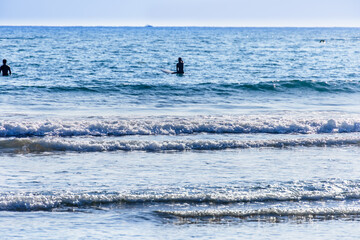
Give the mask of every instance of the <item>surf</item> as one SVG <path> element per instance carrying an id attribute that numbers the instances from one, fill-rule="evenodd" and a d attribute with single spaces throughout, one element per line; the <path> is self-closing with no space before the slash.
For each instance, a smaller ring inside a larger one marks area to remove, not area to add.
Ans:
<path id="1" fill-rule="evenodd" d="M 279 149 L 286 148 L 311 147 L 329 147 L 352 146 L 360 146 L 360 136 L 356 135 L 344 136 L 319 136 L 311 138 L 293 138 L 253 140 L 222 139 L 196 140 L 154 140 L 150 141 L 146 140 L 130 140 L 82 138 L 60 138 L 56 137 L 36 138 L 18 138 L 0 139 L 0 153 L 9 153 L 20 154 L 33 153 L 56 152 L 105 152 L 122 151 L 127 152 L 136 151 L 155 152 L 178 151 L 220 151 L 230 149 L 248 149 L 271 148 Z"/>
<path id="2" fill-rule="evenodd" d="M 0 120 L 0 137 L 6 138 L 13 137 L 19 138 L 24 137 L 39 137 L 52 136 L 63 137 L 86 136 L 125 136 L 142 135 L 146 136 L 151 135 L 193 135 L 205 133 L 210 134 L 310 134 L 333 133 L 355 133 L 360 132 L 360 115 L 355 114 L 343 115 L 329 115 L 325 112 L 312 112 L 297 116 L 277 114 L 267 115 L 262 114 L 248 115 L 228 115 L 208 116 L 204 115 L 194 116 L 149 116 L 140 118 L 132 117 L 116 117 L 85 119 L 70 120 L 66 119 L 31 120 L 27 119 L 7 120 Z"/>

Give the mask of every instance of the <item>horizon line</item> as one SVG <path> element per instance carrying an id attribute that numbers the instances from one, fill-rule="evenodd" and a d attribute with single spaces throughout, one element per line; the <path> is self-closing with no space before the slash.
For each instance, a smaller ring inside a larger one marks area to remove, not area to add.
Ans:
<path id="1" fill-rule="evenodd" d="M 222 26 L 200 25 L 182 25 L 184 26 L 176 25 L 172 26 L 162 25 L 153 25 L 149 24 L 145 25 L 39 25 L 37 24 L 31 25 L 13 24 L 15 25 L 8 24 L 1 25 L 0 23 L 0 27 L 120 27 L 118 28 L 123 27 L 146 28 L 144 27 L 151 28 L 177 28 L 175 27 L 184 28 L 188 27 L 193 28 L 360 28 L 360 26 L 281 26 L 277 25 L 271 26 L 263 25 L 265 26 L 250 26 L 252 25 L 246 26 Z"/>

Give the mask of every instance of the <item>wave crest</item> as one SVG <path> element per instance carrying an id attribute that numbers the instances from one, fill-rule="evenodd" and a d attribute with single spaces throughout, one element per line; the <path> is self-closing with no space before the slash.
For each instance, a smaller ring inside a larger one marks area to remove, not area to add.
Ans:
<path id="1" fill-rule="evenodd" d="M 14 139 L 0 140 L 0 152 L 15 153 L 32 153 L 51 152 L 62 151 L 85 152 L 123 151 L 145 151 L 150 152 L 173 151 L 211 150 L 239 149 L 260 148 L 276 148 L 299 147 L 322 147 L 343 146 L 360 145 L 360 137 L 326 137 L 311 139 L 290 139 L 268 140 L 259 140 L 255 141 L 243 140 L 195 140 L 155 141 L 121 140 L 94 140 L 49 138 Z"/>
<path id="2" fill-rule="evenodd" d="M 292 119 L 291 117 L 267 116 L 221 116 L 217 117 L 203 116 L 185 118 L 177 117 L 150 118 L 140 119 L 104 120 L 60 121 L 53 120 L 41 121 L 12 121 L 4 120 L 0 121 L 0 137 L 7 137 L 58 136 L 62 137 L 81 136 L 116 136 L 139 135 L 170 135 L 193 134 L 205 133 L 218 134 L 246 134 L 257 133 L 282 134 L 340 133 L 360 132 L 360 115 L 353 118 L 317 119 L 313 118 L 303 119 Z"/>
<path id="3" fill-rule="evenodd" d="M 51 93 L 64 92 L 84 92 L 107 93 L 111 92 L 126 95 L 130 94 L 133 95 L 154 94 L 158 93 L 164 95 L 191 96 L 206 92 L 210 94 L 221 94 L 225 92 L 236 94 L 240 92 L 289 92 L 308 91 L 330 93 L 356 93 L 360 91 L 359 82 L 355 80 L 343 81 L 327 81 L 305 80 L 296 80 L 291 80 L 269 81 L 240 83 L 237 82 L 227 83 L 205 82 L 197 84 L 191 84 L 189 83 L 183 84 L 153 83 L 155 84 L 137 83 L 112 83 L 104 86 L 103 82 L 92 82 L 85 86 L 80 85 L 76 86 L 72 86 L 58 85 L 50 87 L 48 86 L 19 86 L 23 89 L 28 89 L 29 91 L 38 90 L 45 90 Z M 15 87 L 11 88 L 12 89 L 5 88 L 5 90 L 10 91 L 19 90 Z"/>

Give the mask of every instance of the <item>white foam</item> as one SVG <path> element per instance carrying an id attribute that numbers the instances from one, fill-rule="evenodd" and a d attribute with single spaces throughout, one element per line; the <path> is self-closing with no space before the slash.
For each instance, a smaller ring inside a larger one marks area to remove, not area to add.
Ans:
<path id="1" fill-rule="evenodd" d="M 170 116 L 138 118 L 116 119 L 74 120 L 32 120 L 16 120 L 18 121 L 4 120 L 0 120 L 0 137 L 52 136 L 114 136 L 137 135 L 171 135 L 205 133 L 210 133 L 221 134 L 226 133 L 241 134 L 245 133 L 298 134 L 332 133 L 355 132 L 360 132 L 360 116 L 342 116 L 337 114 L 329 116 L 316 113 L 316 115 L 299 116 L 295 117 L 291 115 L 269 115 L 213 116 L 179 117 Z"/>
<path id="2" fill-rule="evenodd" d="M 159 204 L 163 203 L 182 204 L 207 204 L 210 206 L 233 203 L 262 203 L 267 204 L 274 203 L 278 206 L 292 206 L 297 202 L 306 202 L 309 204 L 301 204 L 297 206 L 317 205 L 329 202 L 346 202 L 349 204 L 355 204 L 359 201 L 360 197 L 359 183 L 350 181 L 336 181 L 308 182 L 291 182 L 268 185 L 261 187 L 256 185 L 250 187 L 242 186 L 217 188 L 198 187 L 185 188 L 181 187 L 172 189 L 153 189 L 150 191 L 143 191 L 135 193 L 129 192 L 98 192 L 82 193 L 64 192 L 28 193 L 24 192 L 14 193 L 0 193 L 0 210 L 13 211 L 31 211 L 61 209 L 68 207 L 76 207 L 83 208 L 107 204 Z M 219 212 L 218 216 L 225 213 Z M 179 212 L 184 215 L 190 214 Z M 199 213 L 204 215 L 209 213 Z M 171 213 L 175 215 L 178 213 Z"/>
<path id="3" fill-rule="evenodd" d="M 231 217 L 240 218 L 263 217 L 317 217 L 321 216 L 326 217 L 336 216 L 345 217 L 353 215 L 360 215 L 360 207 L 320 207 L 312 208 L 308 207 L 306 208 L 291 209 L 275 208 L 252 209 L 250 210 L 206 210 L 184 211 L 156 211 L 157 213 L 167 215 L 184 218 L 200 218 L 207 217 L 214 218 Z"/>
<path id="4" fill-rule="evenodd" d="M 146 151 L 150 152 L 163 151 L 180 151 L 203 150 L 247 149 L 252 148 L 276 148 L 299 147 L 324 147 L 354 145 L 360 145 L 360 136 L 336 136 L 330 135 L 328 136 L 317 136 L 313 138 L 270 139 L 260 140 L 183 140 L 172 140 L 156 141 L 134 140 L 106 139 L 88 138 L 60 138 L 56 137 L 36 138 L 16 138 L 0 140 L 0 152 L 24 153 L 64 151 L 87 152 L 122 151 Z"/>

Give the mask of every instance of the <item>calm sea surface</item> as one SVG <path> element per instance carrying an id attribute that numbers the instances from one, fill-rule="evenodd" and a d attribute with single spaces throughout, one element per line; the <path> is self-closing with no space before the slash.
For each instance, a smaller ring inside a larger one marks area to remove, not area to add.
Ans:
<path id="1" fill-rule="evenodd" d="M 360 28 L 171 28 L 49 27 L 0 27 L 0 59 L 6 58 L 13 71 L 13 76 L 0 78 L 0 239 L 267 239 L 357 239 L 360 232 Z M 162 69 L 174 70 L 178 56 L 185 61 L 185 75 L 163 74 Z"/>

